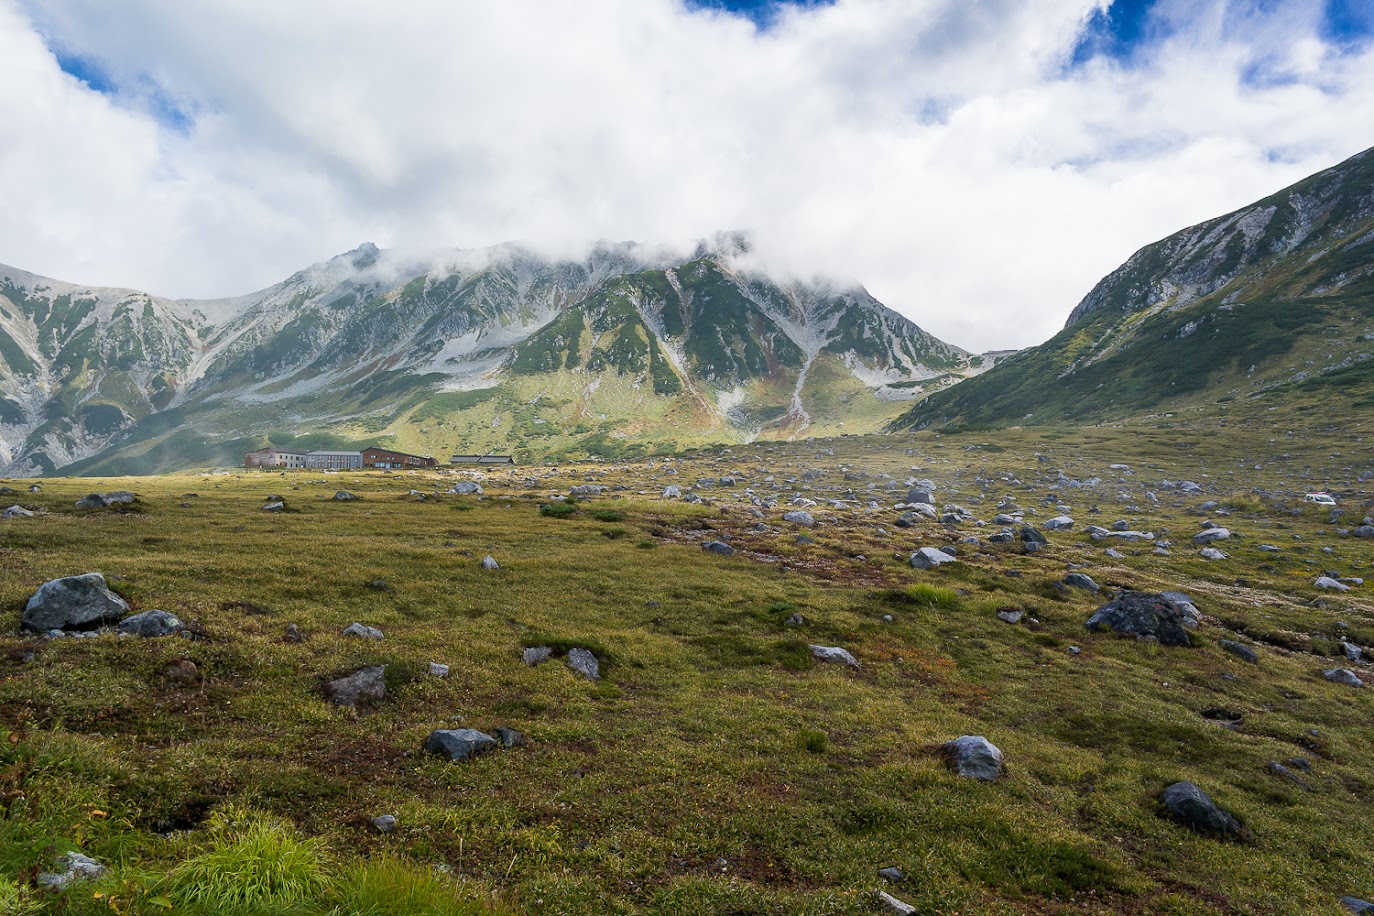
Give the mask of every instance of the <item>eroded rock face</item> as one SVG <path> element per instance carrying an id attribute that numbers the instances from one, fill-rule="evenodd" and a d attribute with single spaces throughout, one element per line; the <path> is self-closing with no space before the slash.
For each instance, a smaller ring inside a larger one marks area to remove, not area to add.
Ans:
<path id="1" fill-rule="evenodd" d="M 109 590 L 102 574 L 96 572 L 47 581 L 27 601 L 22 619 L 23 627 L 38 632 L 87 629 L 114 622 L 125 616 L 130 609 L 128 603 Z"/>
<path id="2" fill-rule="evenodd" d="M 1161 795 L 1161 801 L 1170 816 L 1186 826 L 1201 833 L 1221 838 L 1238 837 L 1242 831 L 1242 826 L 1236 817 L 1221 807 L 1196 785 L 1188 781 L 1182 781 L 1168 786 Z"/>
<path id="3" fill-rule="evenodd" d="M 1095 612 L 1084 625 L 1094 632 L 1110 629 L 1118 633 L 1144 638 L 1153 638 L 1168 646 L 1191 646 L 1191 640 L 1185 629 L 1183 616 L 1177 604 L 1159 594 L 1123 591 Z"/>

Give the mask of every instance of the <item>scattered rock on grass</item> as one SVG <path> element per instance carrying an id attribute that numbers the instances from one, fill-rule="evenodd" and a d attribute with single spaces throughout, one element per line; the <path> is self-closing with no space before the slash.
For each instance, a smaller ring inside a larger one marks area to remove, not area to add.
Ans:
<path id="1" fill-rule="evenodd" d="M 1002 771 L 1003 759 L 1001 751 L 982 736 L 971 736 L 965 735 L 944 744 L 943 747 L 951 766 L 958 775 L 993 782 Z"/>
<path id="2" fill-rule="evenodd" d="M 888 912 L 900 916 L 914 916 L 917 912 L 916 908 L 900 900 L 885 892 L 879 891 L 877 897 L 880 903 L 884 905 Z"/>
<path id="3" fill-rule="evenodd" d="M 380 640 L 384 638 L 383 632 L 376 628 L 364 625 L 358 622 L 354 622 L 342 632 L 342 635 L 360 638 Z"/>
<path id="4" fill-rule="evenodd" d="M 944 563 L 953 562 L 957 559 L 948 553 L 936 548 L 924 547 L 911 554 L 910 561 L 913 568 L 922 569 L 932 569 Z"/>
<path id="5" fill-rule="evenodd" d="M 1239 837 L 1243 827 L 1235 816 L 1221 807 L 1191 781 L 1180 781 L 1169 786 L 1161 793 L 1161 801 L 1168 814 L 1182 824 L 1198 832 L 1220 838 Z"/>
<path id="6" fill-rule="evenodd" d="M 355 708 L 360 705 L 383 701 L 387 695 L 385 683 L 385 666 L 368 666 L 344 677 L 326 683 L 323 690 L 325 698 L 337 705 Z"/>
<path id="7" fill-rule="evenodd" d="M 492 556 L 488 555 L 480 562 L 483 569 L 493 571 L 498 570 L 501 568 L 497 561 Z"/>
<path id="8" fill-rule="evenodd" d="M 7 519 L 21 517 L 33 517 L 33 512 L 18 505 L 13 505 L 0 512 L 0 516 Z"/>
<path id="9" fill-rule="evenodd" d="M 795 510 L 785 513 L 783 517 L 784 521 L 791 523 L 810 527 L 815 525 L 815 518 L 808 512 L 804 510 Z"/>
<path id="10" fill-rule="evenodd" d="M 165 637 L 174 634 L 182 628 L 182 623 L 174 614 L 161 610 L 149 610 L 128 617 L 118 623 L 117 629 L 120 633 L 147 638 Z"/>
<path id="11" fill-rule="evenodd" d="M 501 747 L 508 749 L 524 745 L 526 739 L 524 733 L 516 729 L 505 727 L 499 727 L 494 729 L 492 734 L 494 738 Z"/>
<path id="12" fill-rule="evenodd" d="M 1254 664 L 1258 663 L 1258 655 L 1253 649 L 1241 643 L 1231 640 L 1224 639 L 1219 642 L 1222 649 L 1238 657 L 1247 662 Z"/>
<path id="13" fill-rule="evenodd" d="M 903 874 L 900 868 L 894 866 L 878 869 L 879 876 L 893 882 L 899 882 L 903 879 Z"/>
<path id="14" fill-rule="evenodd" d="M 723 542 L 715 540 L 703 542 L 702 549 L 719 554 L 723 556 L 733 556 L 734 550 L 731 546 Z"/>
<path id="15" fill-rule="evenodd" d="M 336 501 L 350 501 L 357 500 L 359 497 L 349 491 L 341 490 L 336 492 L 332 498 Z"/>
<path id="16" fill-rule="evenodd" d="M 459 495 L 479 495 L 484 492 L 482 487 L 477 483 L 473 481 L 459 481 L 448 491 L 452 494 Z"/>
<path id="17" fill-rule="evenodd" d="M 451 761 L 460 761 L 495 749 L 499 744 L 493 737 L 474 729 L 465 728 L 453 730 L 434 730 L 427 738 L 423 749 L 427 752 L 447 757 Z"/>
<path id="18" fill-rule="evenodd" d="M 1343 668 L 1336 668 L 1323 671 L 1323 676 L 1326 680 L 1352 687 L 1358 688 L 1362 688 L 1364 684 L 1363 680 L 1356 675 L 1353 671 Z"/>
<path id="19" fill-rule="evenodd" d="M 553 654 L 553 649 L 548 646 L 538 646 L 524 648 L 522 654 L 522 659 L 526 665 L 535 666 L 549 659 Z"/>
<path id="20" fill-rule="evenodd" d="M 1133 635 L 1139 638 L 1153 638 L 1167 646 L 1191 646 L 1191 640 L 1184 627 L 1181 613 L 1174 603 L 1161 595 L 1124 590 L 1095 612 L 1085 624 L 1089 630 L 1100 631 L 1109 628 L 1119 633 Z"/>
<path id="21" fill-rule="evenodd" d="M 1065 576 L 1063 583 L 1068 586 L 1084 589 L 1092 593 L 1096 594 L 1100 589 L 1093 579 L 1085 574 L 1073 572 Z"/>
<path id="22" fill-rule="evenodd" d="M 1220 550 L 1212 547 L 1204 547 L 1199 551 L 1199 555 L 1205 559 L 1214 561 L 1221 560 L 1225 560 L 1229 558 L 1227 554 Z"/>
<path id="23" fill-rule="evenodd" d="M 1316 587 L 1344 592 L 1350 590 L 1350 586 L 1335 579 L 1328 576 L 1321 576 L 1316 579 L 1314 583 Z"/>
<path id="24" fill-rule="evenodd" d="M 43 584 L 27 601 L 21 622 L 26 629 L 40 632 L 88 628 L 115 621 L 127 614 L 129 606 L 124 600 L 108 589 L 103 575 L 97 572 L 51 580 Z"/>
<path id="25" fill-rule="evenodd" d="M 386 834 L 390 834 L 395 832 L 397 825 L 396 818 L 392 815 L 387 814 L 372 818 L 371 822 L 373 826 L 379 833 Z"/>
<path id="26" fill-rule="evenodd" d="M 431 676 L 445 678 L 449 676 L 450 670 L 448 665 L 438 663 L 430 662 L 428 670 Z"/>
<path id="27" fill-rule="evenodd" d="M 1067 530 L 1073 527 L 1074 521 L 1070 516 L 1062 515 L 1048 519 L 1043 523 L 1045 527 L 1051 530 Z"/>
<path id="28" fill-rule="evenodd" d="M 1362 914 L 1374 914 L 1374 904 L 1359 898 L 1346 896 L 1340 898 L 1340 903 L 1352 913 L 1358 916 L 1362 916 Z"/>
<path id="29" fill-rule="evenodd" d="M 40 874 L 36 882 L 41 886 L 62 890 L 79 881 L 94 880 L 104 876 L 106 867 L 94 859 L 77 852 L 69 852 L 56 861 L 58 872 Z"/>
<path id="30" fill-rule="evenodd" d="M 570 650 L 567 655 L 566 664 L 573 671 L 589 680 L 595 681 L 600 679 L 599 666 L 598 660 L 594 653 L 584 648 L 577 647 Z"/>
<path id="31" fill-rule="evenodd" d="M 822 662 L 843 664 L 853 667 L 859 667 L 859 663 L 850 652 L 840 647 L 831 647 L 816 645 L 807 646 L 814 657 Z"/>

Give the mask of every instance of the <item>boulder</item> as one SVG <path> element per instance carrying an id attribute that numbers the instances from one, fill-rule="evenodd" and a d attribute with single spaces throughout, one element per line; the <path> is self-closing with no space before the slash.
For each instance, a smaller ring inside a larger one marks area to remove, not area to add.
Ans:
<path id="1" fill-rule="evenodd" d="M 278 513 L 285 511 L 285 504 L 281 501 L 272 501 L 274 502 L 269 502 L 262 506 L 262 511 Z"/>
<path id="2" fill-rule="evenodd" d="M 1343 668 L 1336 668 L 1323 671 L 1323 676 L 1326 680 L 1352 687 L 1361 688 L 1364 686 L 1364 682 L 1353 671 Z"/>
<path id="3" fill-rule="evenodd" d="M 1348 896 L 1340 897 L 1340 903 L 1348 910 L 1357 916 L 1363 916 L 1363 914 L 1374 914 L 1374 904 L 1359 898 Z"/>
<path id="4" fill-rule="evenodd" d="M 1086 574 L 1075 572 L 1071 572 L 1065 576 L 1063 583 L 1068 586 L 1083 589 L 1095 594 L 1101 589 L 1094 580 Z"/>
<path id="5" fill-rule="evenodd" d="M 913 568 L 922 569 L 933 569 L 944 563 L 955 562 L 956 558 L 948 553 L 936 548 L 924 547 L 911 554 L 910 561 Z"/>
<path id="6" fill-rule="evenodd" d="M 486 555 L 481 562 L 481 567 L 486 570 L 493 571 L 499 570 L 501 568 L 497 561 L 492 556 Z"/>
<path id="7" fill-rule="evenodd" d="M 379 640 L 384 638 L 384 634 L 381 630 L 355 622 L 342 631 L 342 635 L 359 638 Z"/>
<path id="8" fill-rule="evenodd" d="M 832 647 L 816 645 L 809 645 L 808 647 L 813 657 L 823 662 L 849 665 L 847 666 L 859 668 L 859 663 L 851 653 L 840 647 Z"/>
<path id="9" fill-rule="evenodd" d="M 1374 538 L 1374 525 L 1369 525 L 1365 524 L 1354 528 L 1349 532 L 1353 536 L 1363 538 Z"/>
<path id="10" fill-rule="evenodd" d="M 1072 518 L 1066 515 L 1061 515 L 1048 519 L 1043 523 L 1045 527 L 1051 530 L 1067 530 L 1073 527 L 1074 521 Z"/>
<path id="11" fill-rule="evenodd" d="M 535 666 L 549 659 L 553 654 L 553 648 L 546 646 L 524 648 L 522 654 L 522 659 L 525 664 L 531 666 Z"/>
<path id="12" fill-rule="evenodd" d="M 484 492 L 482 487 L 477 483 L 473 481 L 458 481 L 448 492 L 456 495 L 479 495 Z"/>
<path id="13" fill-rule="evenodd" d="M 814 526 L 816 522 L 813 516 L 808 512 L 804 510 L 794 510 L 784 514 L 783 519 L 787 522 L 808 527 Z"/>
<path id="14" fill-rule="evenodd" d="M 101 573 L 88 573 L 81 575 L 51 580 L 43 584 L 27 601 L 22 618 L 24 628 L 38 632 L 46 632 L 50 630 L 87 629 L 117 620 L 129 612 L 129 605 L 121 598 L 109 590 Z"/>
<path id="15" fill-rule="evenodd" d="M 1243 827 L 1235 816 L 1218 805 L 1204 792 L 1192 782 L 1182 781 L 1168 786 L 1161 794 L 1160 799 L 1166 811 L 1172 818 L 1197 832 L 1221 838 L 1239 837 Z"/>
<path id="16" fill-rule="evenodd" d="M 354 707 L 382 701 L 388 696 L 385 684 L 385 666 L 368 666 L 349 675 L 326 683 L 323 689 L 324 697 L 338 706 Z"/>
<path id="17" fill-rule="evenodd" d="M 1215 561 L 1228 559 L 1228 555 L 1216 548 L 1210 547 L 1204 547 L 1199 551 L 1199 555 L 1205 559 Z"/>
<path id="18" fill-rule="evenodd" d="M 460 761 L 495 749 L 499 743 L 491 736 L 472 728 L 464 728 L 453 730 L 434 730 L 425 740 L 424 751 L 446 757 L 451 761 Z"/>
<path id="19" fill-rule="evenodd" d="M 1350 586 L 1333 578 L 1324 575 L 1317 578 L 1314 583 L 1314 586 L 1321 588 L 1344 592 L 1350 590 Z"/>
<path id="20" fill-rule="evenodd" d="M 1162 597 L 1172 601 L 1179 610 L 1185 627 L 1192 629 L 1197 629 L 1201 621 L 1201 614 L 1189 596 L 1184 593 L 1173 591 L 1160 592 Z"/>
<path id="21" fill-rule="evenodd" d="M 723 556 L 733 556 L 735 551 L 731 546 L 723 542 L 715 540 L 703 542 L 702 549 L 719 554 Z"/>
<path id="22" fill-rule="evenodd" d="M 579 647 L 569 650 L 566 659 L 566 664 L 571 670 L 589 680 L 596 681 L 600 679 L 598 658 L 589 650 Z"/>
<path id="23" fill-rule="evenodd" d="M 1220 540 L 1225 540 L 1231 538 L 1231 533 L 1227 528 L 1221 527 L 1213 527 L 1202 531 L 1193 537 L 1194 544 L 1205 545 Z"/>
<path id="24" fill-rule="evenodd" d="M 1048 545 L 1048 540 L 1039 530 L 1032 526 L 1027 524 L 1022 526 L 1020 533 L 1022 541 L 1028 544 L 1034 543 L 1043 546 Z"/>
<path id="25" fill-rule="evenodd" d="M 923 488 L 913 488 L 908 491 L 906 502 L 909 504 L 934 504 L 933 496 L 930 490 Z"/>
<path id="26" fill-rule="evenodd" d="M 666 499 L 677 499 L 682 497 L 682 491 L 675 485 L 668 485 L 663 489 L 661 496 Z"/>
<path id="27" fill-rule="evenodd" d="M 148 610 L 126 618 L 117 625 L 118 632 L 140 637 L 151 638 L 169 636 L 179 631 L 182 627 L 182 623 L 174 614 L 161 610 Z"/>
<path id="28" fill-rule="evenodd" d="M 516 729 L 505 727 L 499 727 L 494 729 L 492 735 L 501 747 L 508 749 L 524 745 L 526 739 L 524 733 Z"/>
<path id="29" fill-rule="evenodd" d="M 951 766 L 958 775 L 988 781 L 994 781 L 1002 771 L 1003 761 L 1001 750 L 981 736 L 971 736 L 965 735 L 944 744 L 943 748 Z"/>
<path id="30" fill-rule="evenodd" d="M 357 500 L 359 497 L 349 491 L 341 490 L 336 492 L 332 498 L 336 501 L 350 501 Z"/>
<path id="31" fill-rule="evenodd" d="M 603 485 L 589 484 L 572 486 L 569 491 L 570 495 L 574 497 L 593 497 L 601 495 L 609 488 Z"/>
<path id="32" fill-rule="evenodd" d="M 1153 638 L 1167 646 L 1191 646 L 1191 640 L 1184 627 L 1182 614 L 1177 606 L 1163 595 L 1129 591 L 1123 591 L 1095 612 L 1085 624 L 1088 629 L 1095 632 L 1107 629 L 1141 638 Z"/>
<path id="33" fill-rule="evenodd" d="M 34 513 L 18 505 L 13 505 L 6 508 L 0 513 L 0 517 L 8 519 L 22 517 L 33 517 Z"/>

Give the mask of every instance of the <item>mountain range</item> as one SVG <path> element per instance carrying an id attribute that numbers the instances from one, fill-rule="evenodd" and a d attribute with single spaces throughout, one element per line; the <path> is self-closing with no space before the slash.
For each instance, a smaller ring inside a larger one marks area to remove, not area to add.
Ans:
<path id="1" fill-rule="evenodd" d="M 1141 249 L 1098 283 L 1073 310 L 1064 328 L 1046 343 L 1016 353 L 983 375 L 921 400 L 892 425 L 896 429 L 1097 423 L 1178 411 L 1263 412 L 1282 407 L 1318 417 L 1374 407 L 1374 150 L 1368 150 L 1251 205 L 1191 227 Z"/>
<path id="2" fill-rule="evenodd" d="M 581 258 L 552 258 L 520 244 L 418 253 L 381 250 L 370 243 L 301 271 L 266 290 L 226 300 L 175 300 L 131 290 L 80 286 L 0 266 L 0 473 L 11 476 L 47 473 L 143 473 L 238 462 L 243 452 L 267 443 L 297 447 L 339 447 L 373 443 L 420 453 L 511 451 L 548 457 L 581 454 L 617 455 L 693 444 L 877 429 L 900 413 L 904 402 L 978 372 L 995 362 L 939 341 L 856 286 L 780 279 L 747 267 L 748 242 L 741 234 L 723 234 L 685 254 L 628 243 L 596 245 Z"/>

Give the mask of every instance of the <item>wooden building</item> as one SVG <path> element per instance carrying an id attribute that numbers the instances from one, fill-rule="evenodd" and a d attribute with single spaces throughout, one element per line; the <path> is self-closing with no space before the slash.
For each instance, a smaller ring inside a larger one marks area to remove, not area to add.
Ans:
<path id="1" fill-rule="evenodd" d="M 369 447 L 361 452 L 362 467 L 367 468 L 392 469 L 414 469 L 433 468 L 437 467 L 437 460 L 431 456 L 421 456 L 387 450 L 375 447 Z"/>
<path id="2" fill-rule="evenodd" d="M 274 448 L 262 448 L 244 455 L 244 466 L 250 468 L 306 468 L 307 453 L 298 451 Z"/>

